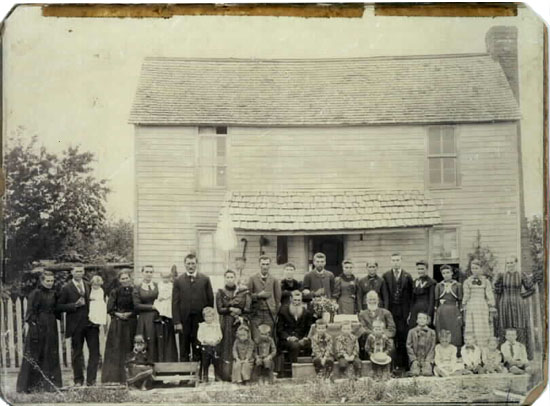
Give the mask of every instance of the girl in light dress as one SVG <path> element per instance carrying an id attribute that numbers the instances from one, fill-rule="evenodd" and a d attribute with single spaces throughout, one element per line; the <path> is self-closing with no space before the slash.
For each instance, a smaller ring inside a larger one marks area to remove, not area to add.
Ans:
<path id="1" fill-rule="evenodd" d="M 89 319 L 91 323 L 106 327 L 107 322 L 107 304 L 106 304 L 104 291 L 102 288 L 103 283 L 103 279 L 98 275 L 94 275 L 91 280 L 90 304 L 89 311 Z"/>

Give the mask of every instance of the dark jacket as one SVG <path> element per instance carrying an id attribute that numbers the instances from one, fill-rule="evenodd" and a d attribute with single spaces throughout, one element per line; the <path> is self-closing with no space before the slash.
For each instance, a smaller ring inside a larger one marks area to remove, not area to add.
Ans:
<path id="1" fill-rule="evenodd" d="M 377 275 L 372 278 L 368 275 L 359 280 L 358 284 L 357 297 L 357 304 L 359 311 L 366 309 L 366 295 L 369 291 L 373 290 L 378 293 L 379 299 L 379 306 L 385 308 L 388 306 L 387 299 L 387 290 L 385 286 L 385 282 L 383 278 Z"/>
<path id="2" fill-rule="evenodd" d="M 308 336 L 311 326 L 314 321 L 313 314 L 305 307 L 300 317 L 296 320 L 289 310 L 289 305 L 285 305 L 281 307 L 278 317 L 277 326 L 277 333 L 280 340 L 285 341 L 289 336 L 294 336 L 300 339 L 305 338 Z"/>
<path id="3" fill-rule="evenodd" d="M 210 278 L 207 276 L 198 272 L 197 271 L 193 283 L 186 271 L 174 281 L 172 299 L 172 313 L 174 325 L 181 324 L 185 325 L 190 314 L 198 314 L 202 316 L 202 311 L 204 307 L 213 307 L 214 299 Z"/>
<path id="4" fill-rule="evenodd" d="M 284 279 L 280 281 L 281 291 L 281 306 L 289 303 L 291 299 L 292 291 L 297 290 L 302 291 L 302 283 L 294 279 L 290 281 Z"/>
<path id="5" fill-rule="evenodd" d="M 82 282 L 84 286 L 85 294 L 85 306 L 76 307 L 76 303 L 81 296 L 81 295 L 77 288 L 74 284 L 73 280 L 69 280 L 61 289 L 57 303 L 56 310 L 59 312 L 66 312 L 65 337 L 68 338 L 72 337 L 79 329 L 83 329 L 89 324 L 88 313 L 89 313 L 90 293 L 91 288 L 89 284 L 83 280 Z"/>
<path id="6" fill-rule="evenodd" d="M 401 268 L 401 274 L 398 281 L 396 281 L 393 270 L 387 271 L 382 277 L 385 283 L 385 286 L 387 302 L 386 308 L 389 309 L 400 307 L 402 310 L 403 317 L 405 318 L 409 315 L 412 299 L 413 281 L 411 275 Z"/>

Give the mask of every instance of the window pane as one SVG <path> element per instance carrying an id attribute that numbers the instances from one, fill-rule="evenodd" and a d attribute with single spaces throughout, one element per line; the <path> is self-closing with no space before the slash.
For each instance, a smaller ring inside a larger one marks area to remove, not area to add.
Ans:
<path id="1" fill-rule="evenodd" d="M 222 157 L 225 158 L 226 154 L 226 138 L 224 137 L 216 137 L 217 149 L 217 156 L 218 158 Z"/>
<path id="2" fill-rule="evenodd" d="M 441 255 L 443 251 L 443 242 L 441 230 L 434 230 L 433 232 L 432 241 L 434 256 L 437 258 L 441 257 Z"/>
<path id="3" fill-rule="evenodd" d="M 456 159 L 454 158 L 444 158 L 442 159 L 443 163 L 443 183 L 448 184 L 456 184 Z"/>
<path id="4" fill-rule="evenodd" d="M 438 127 L 430 127 L 428 130 L 428 151 L 429 155 L 440 154 L 441 152 L 441 141 L 440 128 Z"/>
<path id="5" fill-rule="evenodd" d="M 453 228 L 454 229 L 444 229 L 434 230 L 432 234 L 432 245 L 434 258 L 438 260 L 457 259 L 458 255 L 457 230 Z"/>
<path id="6" fill-rule="evenodd" d="M 451 127 L 445 127 L 443 134 L 442 140 L 443 144 L 442 149 L 443 149 L 442 153 L 455 153 L 455 140 L 454 129 Z"/>
<path id="7" fill-rule="evenodd" d="M 432 185 L 436 185 L 441 184 L 441 158 L 430 158 L 429 161 L 429 183 Z"/>
<path id="8" fill-rule="evenodd" d="M 216 172 L 216 185 L 222 187 L 226 186 L 226 167 L 224 166 L 218 166 Z"/>
<path id="9" fill-rule="evenodd" d="M 445 258 L 455 258 L 458 256 L 457 237 L 457 233 L 455 228 L 451 230 L 445 230 L 444 235 Z"/>
<path id="10" fill-rule="evenodd" d="M 216 134 L 221 134 L 219 135 L 226 134 L 227 134 L 227 127 L 216 127 Z"/>

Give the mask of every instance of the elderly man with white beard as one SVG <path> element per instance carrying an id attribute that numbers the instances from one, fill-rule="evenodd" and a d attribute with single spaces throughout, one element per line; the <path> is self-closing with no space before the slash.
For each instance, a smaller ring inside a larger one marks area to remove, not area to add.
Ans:
<path id="1" fill-rule="evenodd" d="M 296 289 L 292 294 L 290 303 L 281 307 L 278 318 L 277 329 L 280 350 L 287 350 L 289 353 L 289 358 L 291 362 L 296 362 L 301 351 L 310 351 L 310 342 L 308 336 L 311 326 L 314 321 L 313 315 L 310 310 L 306 307 L 302 300 L 302 293 Z"/>
<path id="2" fill-rule="evenodd" d="M 373 322 L 376 320 L 380 320 L 384 322 L 385 328 L 384 334 L 392 341 L 392 345 L 393 347 L 393 342 L 396 332 L 396 326 L 390 311 L 379 306 L 379 297 L 375 290 L 367 292 L 366 299 L 367 305 L 365 309 L 359 313 L 358 317 L 361 324 L 361 335 L 359 339 L 360 353 L 362 359 L 367 359 L 364 347 L 367 338 L 373 331 Z"/>

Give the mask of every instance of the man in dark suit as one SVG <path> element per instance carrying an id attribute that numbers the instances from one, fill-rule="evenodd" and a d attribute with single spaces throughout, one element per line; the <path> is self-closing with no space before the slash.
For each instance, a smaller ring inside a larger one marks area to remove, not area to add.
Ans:
<path id="1" fill-rule="evenodd" d="M 383 276 L 385 284 L 387 302 L 386 307 L 392 314 L 396 326 L 395 345 L 396 355 L 395 366 L 405 370 L 408 366 L 408 359 L 406 345 L 408 330 L 408 320 L 412 298 L 413 281 L 411 275 L 401 268 L 401 256 L 398 252 L 391 255 L 391 261 L 392 269 L 386 272 Z"/>
<path id="2" fill-rule="evenodd" d="M 377 275 L 378 267 L 378 263 L 374 260 L 371 259 L 366 262 L 366 267 L 368 272 L 367 276 L 360 279 L 357 285 L 357 307 L 360 311 L 367 308 L 367 292 L 374 290 L 378 295 L 380 307 L 387 308 L 387 301 L 385 283 L 383 278 Z"/>
<path id="3" fill-rule="evenodd" d="M 311 326 L 314 321 L 313 315 L 304 304 L 302 300 L 302 293 L 296 289 L 292 294 L 290 303 L 282 306 L 278 315 L 277 328 L 279 348 L 288 350 L 290 361 L 295 363 L 301 351 L 310 349 L 310 343 L 308 336 Z"/>
<path id="4" fill-rule="evenodd" d="M 172 313 L 175 331 L 179 333 L 180 351 L 180 362 L 190 362 L 190 353 L 192 353 L 192 360 L 197 362 L 201 359 L 200 344 L 197 339 L 198 324 L 203 321 L 202 311 L 206 307 L 213 307 L 213 292 L 210 279 L 209 277 L 196 271 L 198 261 L 195 254 L 188 254 L 184 260 L 186 271 L 174 281 L 172 299 Z"/>
<path id="5" fill-rule="evenodd" d="M 71 270 L 72 275 L 72 279 L 63 286 L 61 290 L 57 305 L 57 311 L 66 313 L 65 338 L 71 338 L 72 360 L 73 373 L 75 386 L 82 386 L 84 383 L 84 365 L 83 346 L 85 340 L 88 347 L 89 353 L 86 378 L 86 384 L 89 386 L 95 385 L 100 354 L 99 349 L 99 326 L 90 322 L 88 317 L 90 293 L 90 286 L 83 280 L 84 272 L 84 267 L 76 267 Z"/>

